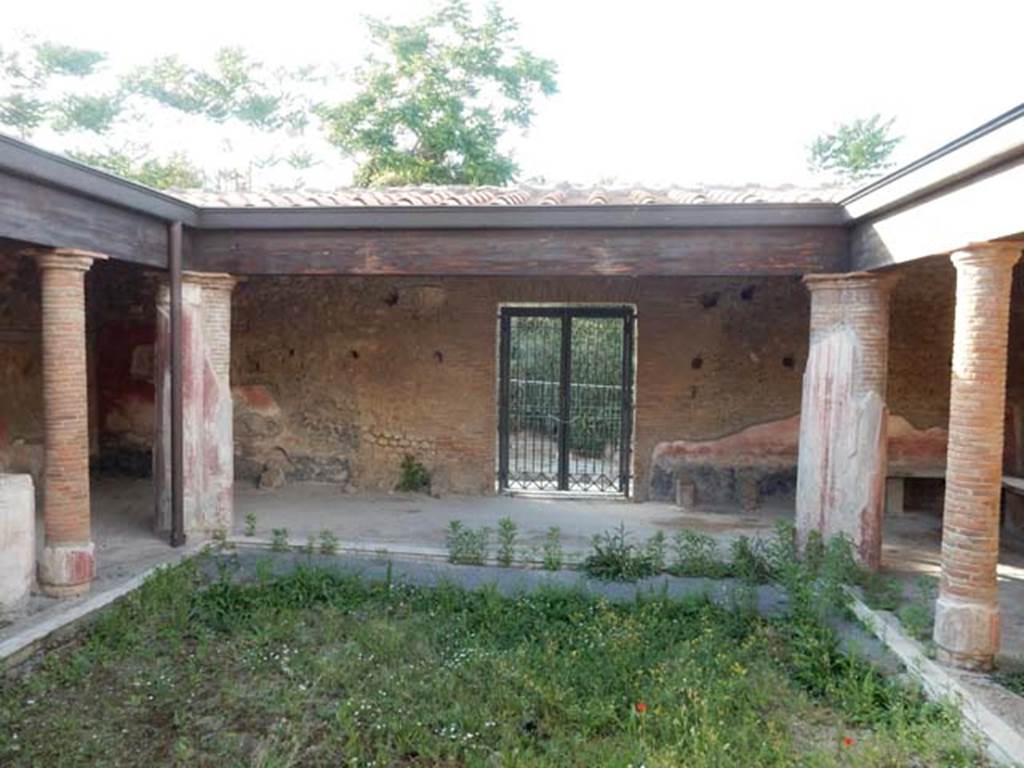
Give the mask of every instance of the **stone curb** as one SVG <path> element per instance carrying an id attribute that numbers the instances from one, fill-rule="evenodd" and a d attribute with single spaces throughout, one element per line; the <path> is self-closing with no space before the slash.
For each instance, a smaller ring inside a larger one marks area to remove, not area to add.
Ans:
<path id="1" fill-rule="evenodd" d="M 425 560 L 448 563 L 448 550 L 435 547 L 421 547 L 398 544 L 377 542 L 369 542 L 337 541 L 335 554 L 346 554 L 360 556 L 384 556 L 404 559 Z M 271 539 L 255 536 L 245 536 L 231 535 L 226 540 L 227 545 L 245 548 L 262 549 L 272 549 L 273 543 Z M 585 557 L 580 553 L 570 550 L 564 553 L 563 569 L 576 569 Z M 539 558 L 518 556 L 512 567 L 541 567 L 544 561 Z M 287 543 L 288 551 L 301 552 L 309 542 L 290 538 Z M 485 566 L 501 566 L 497 559 L 492 556 L 483 561 Z M 210 545 L 216 547 L 218 543 L 211 540 Z"/>
<path id="2" fill-rule="evenodd" d="M 206 544 L 197 544 L 185 548 L 177 557 L 154 566 L 110 588 L 64 604 L 59 604 L 41 613 L 39 619 L 4 640 L 0 641 L 0 670 L 5 672 L 20 664 L 46 645 L 66 637 L 75 631 L 79 626 L 95 617 L 98 613 L 122 597 L 139 588 L 147 578 L 161 569 L 175 565 L 199 553 Z"/>
<path id="3" fill-rule="evenodd" d="M 903 663 L 907 670 L 922 686 L 928 697 L 934 700 L 951 699 L 956 703 L 971 731 L 980 737 L 988 756 L 1003 766 L 1021 766 L 1020 760 L 1024 755 L 1024 736 L 1009 723 L 990 709 L 975 695 L 937 662 L 928 657 L 923 645 L 906 634 L 897 618 L 889 612 L 872 610 L 862 600 L 857 590 L 847 587 L 846 591 L 851 599 L 851 608 L 859 620 Z M 1020 704 L 1024 708 L 1024 698 Z"/>

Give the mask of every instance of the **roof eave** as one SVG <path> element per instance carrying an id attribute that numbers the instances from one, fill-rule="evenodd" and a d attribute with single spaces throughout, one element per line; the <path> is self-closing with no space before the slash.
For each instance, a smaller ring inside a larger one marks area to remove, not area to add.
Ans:
<path id="1" fill-rule="evenodd" d="M 60 155 L 43 150 L 28 143 L 0 133 L 0 171 L 78 193 L 88 197 L 167 221 L 180 221 L 193 227 L 198 219 L 199 208 L 175 197 Z"/>
<path id="2" fill-rule="evenodd" d="M 276 207 L 226 208 L 202 208 L 197 225 L 203 229 L 271 229 L 491 229 L 637 228 L 804 227 L 810 226 L 841 227 L 849 224 L 849 217 L 840 205 L 829 203 L 772 203 L 695 204 L 512 206 L 434 206 L 281 208 Z"/>

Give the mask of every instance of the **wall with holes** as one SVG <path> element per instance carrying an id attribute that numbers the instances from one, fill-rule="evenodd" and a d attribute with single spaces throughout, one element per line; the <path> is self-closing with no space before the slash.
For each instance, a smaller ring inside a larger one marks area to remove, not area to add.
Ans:
<path id="1" fill-rule="evenodd" d="M 414 454 L 431 470 L 438 492 L 489 493 L 494 491 L 497 421 L 496 402 L 497 308 L 502 302 L 629 302 L 638 306 L 635 459 L 637 497 L 670 497 L 673 478 L 659 475 L 653 462 L 658 445 L 681 441 L 721 441 L 758 425 L 786 425 L 799 411 L 801 377 L 806 355 L 808 297 L 798 279 L 641 278 L 530 279 L 341 277 L 252 277 L 235 289 L 232 371 L 236 408 L 236 465 L 243 480 L 271 485 L 311 480 L 362 490 L 392 490 L 403 455 Z M 152 283 L 141 270 L 111 263 L 94 269 L 86 279 L 92 361 L 93 457 L 101 469 L 146 474 L 152 437 Z M 919 430 L 946 425 L 955 276 L 945 259 L 909 265 L 893 294 L 889 408 Z M 40 371 L 38 282 L 32 261 L 0 251 L 0 470 L 40 469 L 42 404 Z M 1019 434 L 1024 393 L 1017 351 L 1024 348 L 1018 268 L 1011 347 L 1009 426 Z M 788 475 L 784 472 L 764 489 L 787 492 Z M 1020 452 L 1008 437 L 1008 463 L 1019 462 Z M 715 476 L 725 499 L 737 489 Z"/>

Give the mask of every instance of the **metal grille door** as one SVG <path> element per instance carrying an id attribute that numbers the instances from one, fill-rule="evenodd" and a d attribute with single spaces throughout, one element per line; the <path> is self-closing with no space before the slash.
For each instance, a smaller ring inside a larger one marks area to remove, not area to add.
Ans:
<path id="1" fill-rule="evenodd" d="M 632 370 L 634 313 L 630 307 L 514 307 L 501 310 L 499 454 L 499 486 L 504 490 L 564 491 L 627 494 L 629 489 L 630 437 L 632 422 Z"/>

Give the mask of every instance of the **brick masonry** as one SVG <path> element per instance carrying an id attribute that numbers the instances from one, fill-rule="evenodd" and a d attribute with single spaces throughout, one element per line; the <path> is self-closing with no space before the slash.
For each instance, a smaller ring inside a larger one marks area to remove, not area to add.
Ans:
<path id="1" fill-rule="evenodd" d="M 951 404 L 943 528 L 940 592 L 937 603 L 934 636 L 940 660 L 973 669 L 991 669 L 999 646 L 1000 627 L 996 573 L 999 544 L 999 516 L 1003 459 L 1009 306 L 1013 267 L 1020 255 L 1020 245 L 991 244 L 955 253 L 951 258 L 957 270 L 956 309 L 951 381 Z"/>
<path id="2" fill-rule="evenodd" d="M 496 307 L 501 302 L 550 301 L 618 301 L 638 305 L 638 490 L 666 499 L 674 495 L 674 480 L 651 460 L 657 447 L 679 441 L 720 440 L 750 427 L 791 418 L 800 411 L 800 379 L 808 344 L 809 296 L 797 279 L 661 279 L 597 278 L 573 280 L 369 278 L 311 277 L 255 278 L 234 291 L 232 371 L 235 396 L 236 472 L 247 482 L 255 481 L 267 463 L 278 466 L 287 481 L 320 480 L 367 490 L 393 488 L 401 453 L 408 451 L 430 460 L 441 492 L 493 491 L 495 404 Z M 96 367 L 97 453 L 93 458 L 98 470 L 149 474 L 153 437 L 155 285 L 141 268 L 112 261 L 95 264 L 86 277 L 87 311 Z M 947 257 L 902 266 L 892 297 L 888 405 L 916 429 L 945 428 L 947 420 L 955 272 Z M 31 472 L 39 488 L 42 459 L 42 419 L 39 278 L 35 263 L 0 246 L 0 429 L 0 471 Z M 941 508 L 941 482 L 913 481 L 907 487 L 908 506 Z M 795 482 L 794 462 L 764 478 L 766 489 L 792 494 Z M 713 479 L 727 503 L 737 500 L 740 485 L 724 469 Z M 1010 407 L 1024 399 L 1024 362 L 1010 371 Z M 1024 350 L 1024 317 L 1018 310 L 1012 348 Z M 1024 291 L 1020 268 L 1014 291 Z"/>
<path id="3" fill-rule="evenodd" d="M 91 540 L 88 412 L 84 276 L 98 255 L 69 251 L 43 252 L 37 257 L 41 274 L 42 336 L 42 368 L 44 415 L 44 463 L 42 491 L 45 539 L 39 566 L 40 585 L 44 592 L 59 595 L 73 594 L 87 590 L 95 574 L 94 552 Z"/>

